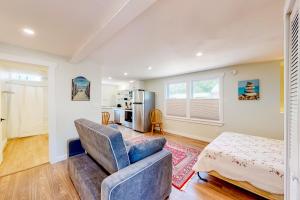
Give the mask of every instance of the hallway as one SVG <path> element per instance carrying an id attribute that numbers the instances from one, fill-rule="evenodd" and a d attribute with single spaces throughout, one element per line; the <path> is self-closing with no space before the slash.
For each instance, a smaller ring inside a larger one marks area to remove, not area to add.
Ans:
<path id="1" fill-rule="evenodd" d="M 8 140 L 8 141 L 4 150 L 4 157 L 3 162 L 0 166 L 0 177 L 8 175 L 17 172 L 32 168 L 46 163 L 49 161 L 48 154 L 48 134 L 41 135 L 33 136 L 28 137 L 12 139 Z"/>

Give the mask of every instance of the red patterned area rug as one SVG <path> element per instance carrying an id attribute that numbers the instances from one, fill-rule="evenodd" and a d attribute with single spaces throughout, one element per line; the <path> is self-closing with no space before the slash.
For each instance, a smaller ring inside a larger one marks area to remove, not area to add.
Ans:
<path id="1" fill-rule="evenodd" d="M 176 188 L 180 190 L 185 186 L 187 182 L 191 179 L 195 172 L 191 169 L 196 162 L 198 156 L 202 150 L 201 148 L 198 148 L 185 145 L 173 142 L 174 141 L 167 141 L 167 142 L 164 148 L 172 153 L 173 174 L 172 177 L 172 185 Z M 134 138 L 128 140 L 134 143 L 137 144 L 150 139 L 154 137 L 144 136 L 139 136 Z"/>

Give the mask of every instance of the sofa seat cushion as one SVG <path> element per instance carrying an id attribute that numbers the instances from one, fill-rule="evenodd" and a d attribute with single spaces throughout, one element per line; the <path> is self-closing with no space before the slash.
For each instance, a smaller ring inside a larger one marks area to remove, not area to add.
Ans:
<path id="1" fill-rule="evenodd" d="M 80 155 L 72 157 L 68 159 L 68 168 L 69 174 L 74 185 L 79 195 L 82 200 L 92 200 L 101 199 L 101 184 L 104 179 L 109 175 L 104 169 L 97 165 L 95 161 L 90 157 L 86 154 L 80 154 Z"/>
<path id="2" fill-rule="evenodd" d="M 130 145 L 130 143 L 127 143 L 128 146 L 126 147 L 130 150 L 128 150 L 128 154 L 130 161 L 131 164 L 141 160 L 162 150 L 164 146 L 166 143 L 166 139 L 164 138 L 158 138 L 156 139 L 152 139 L 138 144 Z"/>

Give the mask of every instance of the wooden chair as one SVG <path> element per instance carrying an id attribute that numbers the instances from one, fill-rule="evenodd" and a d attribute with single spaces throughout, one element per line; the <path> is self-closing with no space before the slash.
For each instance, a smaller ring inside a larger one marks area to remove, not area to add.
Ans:
<path id="1" fill-rule="evenodd" d="M 153 135 L 153 132 L 156 127 L 158 127 L 160 128 L 160 133 L 164 134 L 163 129 L 162 117 L 162 113 L 159 109 L 155 109 L 151 111 L 150 114 L 151 123 L 152 127 L 152 131 L 151 131 Z"/>
<path id="2" fill-rule="evenodd" d="M 110 114 L 109 112 L 102 112 L 102 124 L 104 125 L 108 125 L 109 124 Z"/>

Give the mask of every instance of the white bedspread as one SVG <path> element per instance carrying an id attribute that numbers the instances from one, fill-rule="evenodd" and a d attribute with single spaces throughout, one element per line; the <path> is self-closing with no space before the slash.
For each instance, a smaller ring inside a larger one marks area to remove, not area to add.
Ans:
<path id="1" fill-rule="evenodd" d="M 283 194 L 284 188 L 284 145 L 283 141 L 254 136 L 253 136 L 230 132 L 224 132 L 206 147 L 200 154 L 196 163 L 193 168 L 197 172 L 206 172 L 215 171 L 227 178 L 239 181 L 246 181 L 250 183 L 254 186 L 263 190 L 276 194 Z"/>

